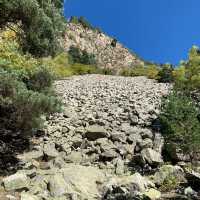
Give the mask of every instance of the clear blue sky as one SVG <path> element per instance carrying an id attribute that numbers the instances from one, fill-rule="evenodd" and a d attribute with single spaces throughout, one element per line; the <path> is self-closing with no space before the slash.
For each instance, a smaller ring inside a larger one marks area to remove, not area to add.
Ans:
<path id="1" fill-rule="evenodd" d="M 115 37 L 127 47 L 131 49 L 141 57 L 149 61 L 153 61 L 161 63 L 169 62 L 175 64 L 179 63 L 180 60 L 187 58 L 188 51 L 192 45 L 200 45 L 200 0 L 65 0 L 65 14 L 67 17 L 72 16 L 84 16 L 95 26 L 100 27 L 103 31 L 112 36 Z"/>

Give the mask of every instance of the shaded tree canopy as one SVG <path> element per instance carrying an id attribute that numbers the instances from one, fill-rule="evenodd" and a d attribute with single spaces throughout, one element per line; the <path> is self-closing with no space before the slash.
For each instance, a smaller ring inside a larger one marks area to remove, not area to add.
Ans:
<path id="1" fill-rule="evenodd" d="M 59 38 L 63 32 L 65 27 L 63 13 L 63 0 L 0 0 L 0 27 L 2 28 L 9 25 L 11 23 L 18 24 L 19 26 L 17 31 L 23 51 L 27 51 L 37 57 L 52 55 L 55 55 L 59 48 Z"/>

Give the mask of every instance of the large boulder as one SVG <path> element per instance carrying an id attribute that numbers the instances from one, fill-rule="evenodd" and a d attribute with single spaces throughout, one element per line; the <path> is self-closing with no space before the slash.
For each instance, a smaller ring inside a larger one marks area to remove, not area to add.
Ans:
<path id="1" fill-rule="evenodd" d="M 141 155 L 145 161 L 146 160 L 150 165 L 158 165 L 162 163 L 163 163 L 162 157 L 161 154 L 150 148 L 145 148 L 147 149 L 143 149 L 141 152 Z"/>
<path id="2" fill-rule="evenodd" d="M 49 181 L 48 186 L 50 193 L 53 197 L 58 197 L 63 196 L 63 195 L 68 193 L 72 193 L 73 191 L 70 185 L 66 183 L 64 179 L 62 174 L 56 174 L 52 176 L 51 177 Z"/>
<path id="3" fill-rule="evenodd" d="M 59 156 L 59 154 L 55 147 L 55 144 L 53 143 L 49 143 L 51 144 L 45 144 L 44 147 L 44 155 L 47 157 L 45 158 L 49 160 L 55 158 Z"/>
<path id="4" fill-rule="evenodd" d="M 93 167 L 87 167 L 78 165 L 70 164 L 66 166 L 68 167 L 61 170 L 64 176 L 64 179 L 68 186 L 69 187 L 70 186 L 73 191 L 73 193 L 78 194 L 84 199 L 92 200 L 100 197 L 100 194 L 98 186 L 100 186 L 103 182 L 105 180 L 105 176 L 103 172 L 97 168 Z"/>
<path id="5" fill-rule="evenodd" d="M 17 173 L 15 174 L 3 179 L 3 184 L 5 188 L 6 191 L 9 191 L 21 189 L 27 189 L 29 186 L 29 182 L 30 184 L 29 178 L 25 175 L 27 174 L 21 173 Z"/>
<path id="6" fill-rule="evenodd" d="M 96 139 L 108 137 L 108 134 L 104 127 L 96 125 L 91 125 L 93 126 L 89 126 L 86 131 L 85 137 L 89 140 L 96 140 Z"/>

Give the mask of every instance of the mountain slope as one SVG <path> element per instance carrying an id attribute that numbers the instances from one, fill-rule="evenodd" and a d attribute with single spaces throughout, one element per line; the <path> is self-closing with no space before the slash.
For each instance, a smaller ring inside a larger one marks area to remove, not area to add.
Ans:
<path id="1" fill-rule="evenodd" d="M 95 55 L 97 61 L 97 65 L 101 67 L 113 68 L 126 67 L 132 67 L 143 64 L 144 63 L 140 59 L 121 44 L 114 39 L 99 31 L 95 29 L 95 30 L 83 27 L 82 24 L 68 23 L 64 41 L 64 48 L 67 52 L 69 50 L 71 46 L 77 47 L 82 50 L 86 50 L 89 53 L 91 53 Z"/>

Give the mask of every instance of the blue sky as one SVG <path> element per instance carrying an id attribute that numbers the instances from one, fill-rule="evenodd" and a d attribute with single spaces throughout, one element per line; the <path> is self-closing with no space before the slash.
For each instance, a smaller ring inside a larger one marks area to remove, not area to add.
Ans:
<path id="1" fill-rule="evenodd" d="M 65 0 L 65 14 L 67 17 L 72 16 L 84 16 L 95 26 L 100 27 L 103 31 L 112 36 L 117 38 L 120 42 L 146 60 L 161 63 L 169 62 L 175 64 L 179 63 L 180 60 L 187 59 L 188 51 L 192 45 L 200 45 L 200 0 Z"/>

